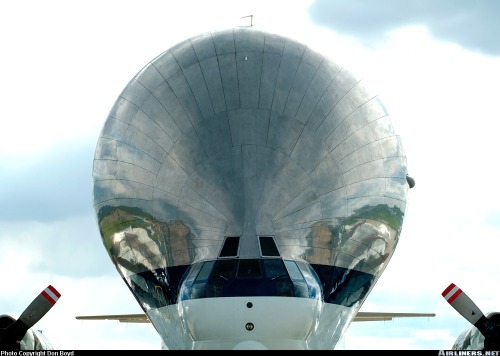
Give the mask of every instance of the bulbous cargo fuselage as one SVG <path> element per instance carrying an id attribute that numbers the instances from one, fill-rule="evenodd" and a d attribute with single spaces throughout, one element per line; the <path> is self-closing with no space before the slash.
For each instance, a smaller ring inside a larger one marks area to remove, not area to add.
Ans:
<path id="1" fill-rule="evenodd" d="M 406 160 L 400 140 L 383 105 L 355 76 L 332 60 L 289 38 L 248 28 L 239 28 L 202 34 L 177 44 L 148 63 L 129 83 L 117 99 L 104 125 L 96 148 L 93 172 L 94 207 L 105 247 L 118 270 L 168 347 L 173 349 L 226 348 L 333 348 L 359 309 L 392 256 L 400 234 L 407 201 Z"/>

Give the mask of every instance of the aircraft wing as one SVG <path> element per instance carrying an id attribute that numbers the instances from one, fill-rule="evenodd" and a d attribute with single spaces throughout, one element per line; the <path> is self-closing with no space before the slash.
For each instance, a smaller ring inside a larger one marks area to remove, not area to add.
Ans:
<path id="1" fill-rule="evenodd" d="M 83 316 L 76 316 L 76 319 L 81 320 L 116 320 L 120 322 L 129 323 L 149 323 L 150 321 L 146 314 L 121 314 L 117 315 L 105 315 Z"/>
<path id="2" fill-rule="evenodd" d="M 357 322 L 362 321 L 377 321 L 392 320 L 393 318 L 410 317 L 433 317 L 437 314 L 431 313 L 400 313 L 378 312 L 358 312 L 356 316 L 353 321 Z M 84 316 L 76 316 L 76 319 L 81 320 L 115 320 L 120 322 L 129 323 L 149 323 L 150 321 L 146 314 L 121 314 L 119 315 L 106 315 Z"/>
<path id="3" fill-rule="evenodd" d="M 377 321 L 392 320 L 393 318 L 412 317 L 433 317 L 437 314 L 433 313 L 401 313 L 379 312 L 358 312 L 353 321 L 355 322 L 364 321 Z"/>

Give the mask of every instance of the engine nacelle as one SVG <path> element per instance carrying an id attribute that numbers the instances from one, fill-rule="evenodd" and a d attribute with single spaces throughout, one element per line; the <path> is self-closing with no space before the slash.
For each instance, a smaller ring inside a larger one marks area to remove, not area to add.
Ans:
<path id="1" fill-rule="evenodd" d="M 484 335 L 472 324 L 470 327 L 462 332 L 456 340 L 452 348 L 454 350 L 498 350 L 498 345 L 500 344 L 500 340 L 485 339 Z M 500 312 L 492 312 L 486 315 L 487 318 L 492 321 L 500 328 Z"/>
<path id="2" fill-rule="evenodd" d="M 9 344 L 14 345 L 14 350 L 53 350 L 54 348 L 50 342 L 42 332 L 42 331 L 31 328 L 27 330 L 27 331 L 22 340 L 10 340 L 13 341 Z M 0 330 L 5 329 L 12 324 L 18 319 L 12 315 L 2 314 L 4 315 L 0 315 Z"/>

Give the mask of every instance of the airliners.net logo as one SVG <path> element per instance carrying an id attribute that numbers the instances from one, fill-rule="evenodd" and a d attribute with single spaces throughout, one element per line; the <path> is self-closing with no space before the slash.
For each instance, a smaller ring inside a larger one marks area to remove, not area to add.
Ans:
<path id="1" fill-rule="evenodd" d="M 470 350 L 440 350 L 438 354 L 438 356 L 500 356 L 500 351 L 484 351 L 480 350 L 476 351 Z"/>

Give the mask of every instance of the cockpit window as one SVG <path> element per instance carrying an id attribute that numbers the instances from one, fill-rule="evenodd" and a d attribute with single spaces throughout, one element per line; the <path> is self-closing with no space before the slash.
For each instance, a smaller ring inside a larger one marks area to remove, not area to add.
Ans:
<path id="1" fill-rule="evenodd" d="M 260 260 L 256 259 L 248 259 L 246 260 L 240 260 L 240 261 L 237 274 L 237 278 L 258 278 L 262 277 L 262 273 L 260 264 Z"/>
<path id="2" fill-rule="evenodd" d="M 282 276 L 287 276 L 288 274 L 281 259 L 270 259 L 266 260 L 263 260 L 264 264 L 265 274 L 266 278 L 273 280 Z"/>
<path id="3" fill-rule="evenodd" d="M 295 262 L 294 261 L 290 261 L 286 260 L 284 262 L 287 269 L 290 275 L 290 278 L 293 280 L 301 280 L 304 278 L 303 277 Z"/>
<path id="4" fill-rule="evenodd" d="M 207 262 L 203 264 L 203 266 L 198 274 L 197 278 L 196 276 L 196 281 L 199 281 L 208 280 L 208 278 L 212 269 L 212 267 L 215 261 L 207 261 Z"/>
<path id="5" fill-rule="evenodd" d="M 229 280 L 234 278 L 235 274 L 235 270 L 236 262 L 239 260 L 230 259 L 224 260 L 220 259 L 222 260 L 218 260 L 213 269 L 212 274 L 212 278 L 221 278 L 225 280 Z"/>
<path id="6" fill-rule="evenodd" d="M 271 258 L 249 259 L 237 259 L 221 258 L 216 260 L 202 261 L 193 264 L 186 274 L 180 288 L 179 295 L 180 300 L 186 300 L 204 298 L 250 296 L 279 296 L 317 299 L 322 297 L 320 282 L 318 277 L 306 262 L 285 259 L 273 257 Z"/>
<path id="7" fill-rule="evenodd" d="M 186 282 L 191 283 L 195 279 L 203 265 L 204 264 L 198 263 L 192 265 L 191 269 L 187 271 L 188 273 L 187 277 Z"/>
<path id="8" fill-rule="evenodd" d="M 272 256 L 278 257 L 280 256 L 279 252 L 273 237 L 271 236 L 259 236 L 259 242 L 261 251 L 261 255 L 267 257 L 274 257 Z"/>
<path id="9" fill-rule="evenodd" d="M 239 242 L 240 238 L 239 236 L 230 236 L 225 239 L 223 246 L 219 255 L 219 257 L 237 257 L 238 255 Z"/>

